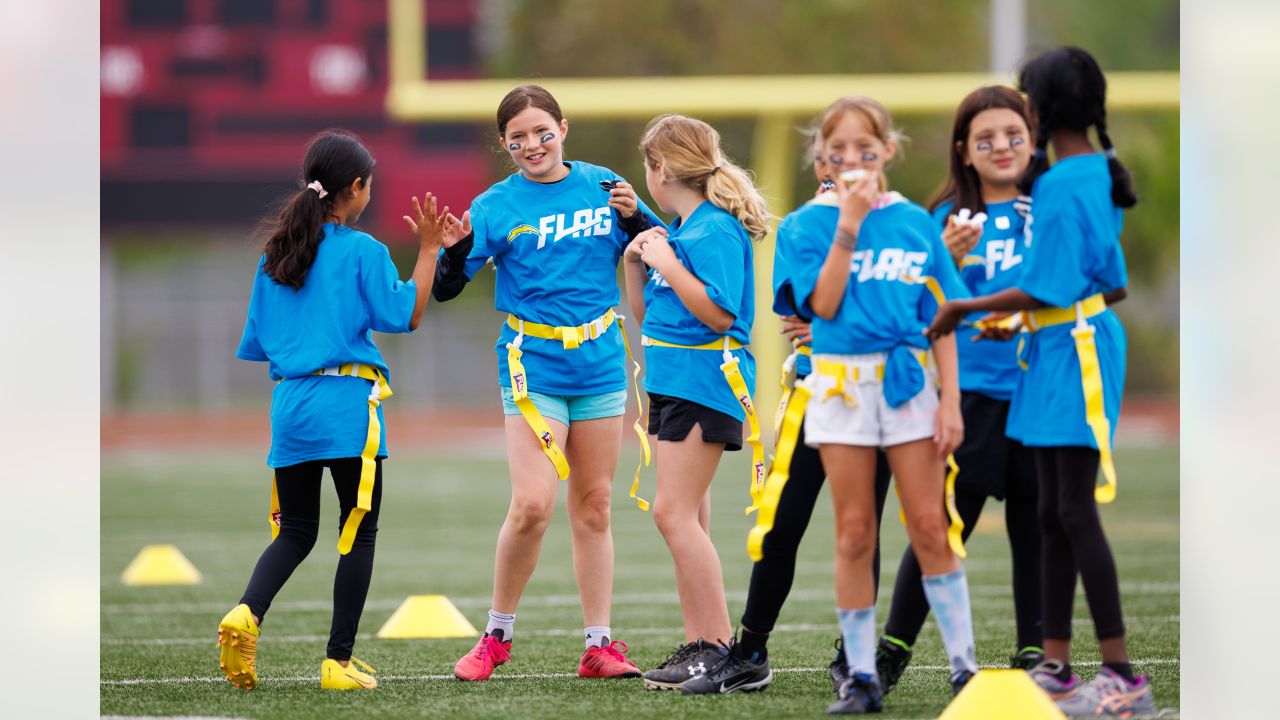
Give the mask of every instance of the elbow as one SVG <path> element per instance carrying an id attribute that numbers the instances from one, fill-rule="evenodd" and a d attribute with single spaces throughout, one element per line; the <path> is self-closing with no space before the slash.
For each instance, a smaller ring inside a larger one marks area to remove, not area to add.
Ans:
<path id="1" fill-rule="evenodd" d="M 829 304 L 820 300 L 816 297 L 810 302 L 815 315 L 825 320 L 830 320 L 834 319 L 838 307 L 834 304 Z"/>
<path id="2" fill-rule="evenodd" d="M 727 316 L 723 318 L 716 318 L 710 326 L 715 332 L 723 335 L 729 331 L 733 324 L 734 320 L 734 316 Z"/>
<path id="3" fill-rule="evenodd" d="M 408 331 L 413 332 L 417 330 L 420 325 L 421 321 L 421 316 L 417 314 L 410 317 L 408 325 Z"/>
<path id="4" fill-rule="evenodd" d="M 1121 287 L 1106 295 L 1107 304 L 1114 304 L 1124 300 L 1128 297 L 1128 292 L 1127 287 Z"/>

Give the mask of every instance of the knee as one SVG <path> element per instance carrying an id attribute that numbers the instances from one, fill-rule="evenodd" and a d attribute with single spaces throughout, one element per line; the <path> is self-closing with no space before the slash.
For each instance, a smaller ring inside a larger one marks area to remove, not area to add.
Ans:
<path id="1" fill-rule="evenodd" d="M 696 509 L 691 512 L 672 505 L 655 501 L 652 509 L 654 522 L 664 538 L 670 539 L 690 527 L 698 525 Z"/>
<path id="2" fill-rule="evenodd" d="M 610 529 L 611 511 L 611 492 L 607 489 L 588 493 L 574 501 L 570 508 L 572 525 L 575 529 L 584 530 L 593 534 L 607 533 Z"/>
<path id="3" fill-rule="evenodd" d="M 1093 532 L 1095 528 L 1100 528 L 1096 508 L 1091 498 L 1087 503 L 1077 505 L 1063 504 L 1058 507 L 1056 515 L 1056 521 L 1068 536 L 1075 536 L 1085 533 Z"/>
<path id="4" fill-rule="evenodd" d="M 947 535 L 949 527 L 949 519 L 943 512 L 912 520 L 910 539 L 912 547 L 917 556 L 927 562 L 944 557 L 950 553 Z"/>
<path id="5" fill-rule="evenodd" d="M 838 559 L 845 561 L 858 561 L 866 559 L 874 551 L 877 539 L 876 524 L 874 518 L 868 515 L 843 518 L 838 526 L 836 536 L 836 554 Z"/>
<path id="6" fill-rule="evenodd" d="M 283 518 L 281 525 L 279 539 L 283 539 L 296 549 L 300 555 L 305 556 L 312 550 L 316 542 L 318 533 L 318 523 L 314 521 L 302 521 Z"/>
<path id="7" fill-rule="evenodd" d="M 512 503 L 508 515 L 508 523 L 514 532 L 521 535 L 530 534 L 541 535 L 549 524 L 553 510 L 553 502 L 538 500 L 517 500 Z"/>

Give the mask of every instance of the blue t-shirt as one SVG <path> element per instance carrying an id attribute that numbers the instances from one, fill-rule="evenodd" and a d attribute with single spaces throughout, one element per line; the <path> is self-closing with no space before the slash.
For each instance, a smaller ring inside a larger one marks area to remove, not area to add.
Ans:
<path id="1" fill-rule="evenodd" d="M 886 399 L 894 408 L 923 389 L 924 374 L 908 348 L 929 348 L 929 342 L 922 333 L 935 315 L 938 304 L 921 279 L 934 277 L 948 300 L 969 295 L 931 217 L 921 206 L 902 200 L 870 212 L 863 222 L 851 260 L 849 281 L 834 318 L 829 321 L 813 314 L 810 300 L 833 240 L 840 210 L 836 206 L 811 202 L 785 217 L 778 231 L 778 252 L 788 256 L 788 265 L 796 303 L 804 314 L 812 317 L 813 352 L 817 354 L 864 354 L 889 351 L 884 390 Z"/>
<path id="2" fill-rule="evenodd" d="M 791 280 L 791 263 L 789 254 L 783 251 L 780 231 L 775 246 L 772 275 L 774 298 L 772 308 L 773 312 L 781 316 L 792 316 L 812 322 L 812 315 L 801 311 L 796 306 L 794 287 Z M 809 356 L 799 355 L 796 361 L 796 377 L 806 376 L 812 372 L 812 365 Z"/>
<path id="3" fill-rule="evenodd" d="M 491 258 L 496 270 L 495 308 L 529 322 L 557 326 L 577 326 L 593 321 L 619 302 L 617 264 L 629 238 L 618 226 L 616 212 L 608 206 L 609 194 L 600 188 L 599 181 L 620 179 L 613 170 L 577 161 L 566 163 L 570 174 L 556 183 L 536 183 L 517 172 L 486 190 L 470 206 L 475 245 L 466 260 L 465 273 L 469 279 Z M 621 332 L 612 329 L 606 335 L 566 351 L 560 341 L 525 336 L 521 348 L 531 390 L 545 394 L 584 395 L 618 391 L 627 387 Z M 506 345 L 518 335 L 504 320 L 496 346 L 500 386 L 510 387 Z M 656 227 L 663 224 L 641 201 L 639 207 Z"/>
<path id="4" fill-rule="evenodd" d="M 987 218 L 980 241 L 961 261 L 960 274 L 972 296 L 986 296 L 1015 286 L 1023 271 L 1024 217 L 1014 209 L 1014 201 L 987 204 L 985 211 Z M 959 326 L 956 336 L 958 351 L 960 389 L 977 393 L 1009 402 L 1021 371 L 1017 363 L 1018 337 L 1008 341 L 989 340 L 973 341 L 979 330 L 971 326 Z M 953 204 L 948 200 L 935 209 L 933 216 L 936 229 L 945 228 L 948 215 L 952 214 Z M 966 320 L 975 321 L 985 316 L 986 312 L 971 314 Z"/>
<path id="5" fill-rule="evenodd" d="M 1127 286 L 1127 271 L 1119 238 L 1122 228 L 1122 211 L 1111 201 L 1111 176 L 1103 154 L 1088 154 L 1061 159 L 1035 182 L 1027 227 L 1022 276 L 1016 286 L 1049 306 L 1066 307 L 1095 294 L 1109 292 Z M 1006 433 L 1029 446 L 1097 446 L 1086 419 L 1079 363 L 1072 334 L 1073 323 L 1044 328 L 1028 336 L 1023 355 L 1029 369 L 1021 375 L 1011 403 Z M 1125 329 L 1111 309 L 1088 320 L 1096 329 L 1095 339 L 1103 383 L 1104 405 L 1113 436 L 1121 407 L 1126 360 Z"/>
<path id="6" fill-rule="evenodd" d="M 236 354 L 240 359 L 269 363 L 270 378 L 279 381 L 273 390 L 271 410 L 272 442 L 267 464 L 277 468 L 314 460 L 361 456 L 368 433 L 368 400 L 373 382 L 355 377 L 315 376 L 315 371 L 354 362 L 378 367 L 388 379 L 391 371 L 374 343 L 370 332 L 407 333 L 416 298 L 415 282 L 402 282 L 385 246 L 364 232 L 326 222 L 315 260 L 300 291 L 277 283 L 264 272 L 265 256 L 258 261 L 244 330 Z M 387 456 L 381 406 L 377 409 L 382 431 L 378 456 Z"/>
<path id="7" fill-rule="evenodd" d="M 705 200 L 690 215 L 687 224 L 676 220 L 671 226 L 669 242 L 681 264 L 706 285 L 706 293 L 715 304 L 734 316 L 734 322 L 725 334 L 745 345 L 749 343 L 754 314 L 753 255 L 750 236 L 734 215 Z M 745 419 L 745 413 L 719 366 L 725 361 L 720 351 L 649 346 L 645 348 L 646 366 L 644 385 L 648 392 L 686 399 L 727 414 L 741 421 Z M 675 291 L 657 271 L 649 270 L 650 279 L 645 288 L 645 317 L 642 331 L 650 338 L 683 345 L 702 345 L 723 337 L 696 318 L 683 303 Z M 755 393 L 755 361 L 748 348 L 733 350 L 749 392 Z"/>

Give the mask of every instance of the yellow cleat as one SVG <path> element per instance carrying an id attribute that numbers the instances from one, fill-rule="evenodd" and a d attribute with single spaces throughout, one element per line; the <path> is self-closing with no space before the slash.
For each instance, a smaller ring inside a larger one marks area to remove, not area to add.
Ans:
<path id="1" fill-rule="evenodd" d="M 372 675 L 376 673 L 374 669 L 365 663 L 353 657 L 351 660 L 352 666 L 343 667 L 338 661 L 331 659 L 324 659 L 321 668 L 321 688 L 326 689 L 338 690 L 357 689 L 372 689 L 377 687 L 377 681 Z M 356 665 L 368 672 L 363 672 L 354 666 Z"/>
<path id="2" fill-rule="evenodd" d="M 228 613 L 220 622 L 218 631 L 220 655 L 219 666 L 228 680 L 234 685 L 248 691 L 258 686 L 258 678 L 256 674 L 256 645 L 260 631 L 248 606 L 241 603 Z"/>

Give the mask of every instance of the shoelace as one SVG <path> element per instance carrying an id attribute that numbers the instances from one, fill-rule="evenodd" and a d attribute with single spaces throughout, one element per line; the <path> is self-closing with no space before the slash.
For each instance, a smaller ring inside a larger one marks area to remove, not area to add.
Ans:
<path id="1" fill-rule="evenodd" d="M 366 673 L 370 675 L 376 675 L 376 670 L 366 663 L 354 657 L 349 658 L 350 662 L 355 664 Z"/>
<path id="2" fill-rule="evenodd" d="M 629 652 L 629 648 L 625 642 L 617 640 L 611 642 L 609 646 L 605 646 L 601 649 L 617 660 L 628 663 L 630 662 L 624 655 Z"/>
<path id="3" fill-rule="evenodd" d="M 683 662 L 683 661 L 692 657 L 697 653 L 700 648 L 699 643 L 687 643 L 676 648 L 661 665 L 661 667 L 666 667 Z"/>

